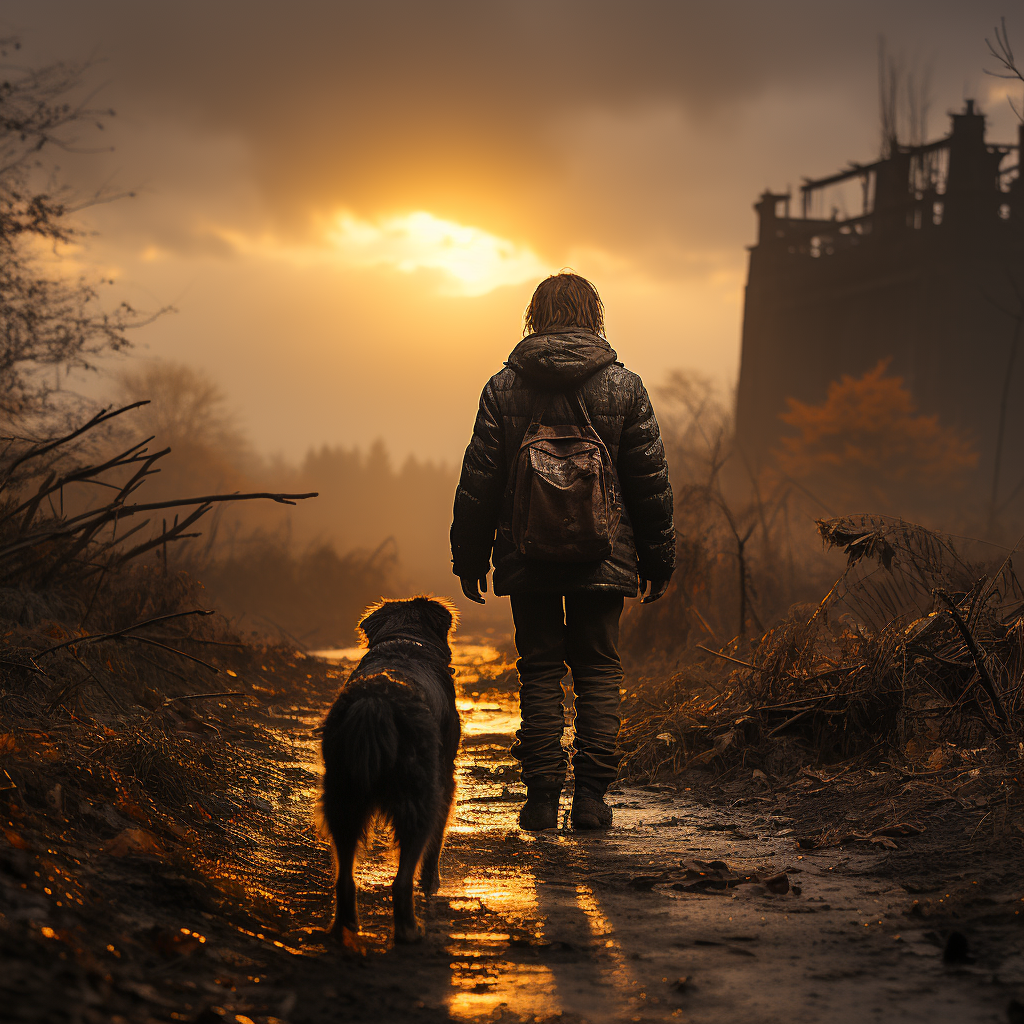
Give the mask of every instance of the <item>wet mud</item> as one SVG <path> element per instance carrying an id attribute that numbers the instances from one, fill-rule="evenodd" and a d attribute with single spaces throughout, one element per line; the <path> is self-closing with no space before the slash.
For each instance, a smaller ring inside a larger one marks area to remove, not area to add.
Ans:
<path id="1" fill-rule="evenodd" d="M 799 821 L 772 812 L 770 801 L 718 807 L 686 783 L 614 788 L 615 826 L 605 834 L 574 834 L 568 827 L 569 792 L 563 795 L 558 832 L 523 834 L 516 821 L 524 796 L 507 749 L 518 722 L 509 666 L 494 648 L 467 643 L 457 646 L 459 704 L 464 735 L 458 766 L 459 792 L 442 861 L 440 894 L 417 902 L 428 936 L 418 947 L 392 946 L 390 888 L 396 860 L 383 833 L 373 833 L 357 870 L 364 956 L 328 944 L 320 930 L 330 921 L 330 861 L 310 822 L 319 769 L 314 731 L 332 695 L 259 710 L 276 742 L 248 752 L 226 798 L 250 810 L 227 824 L 221 840 L 189 867 L 146 851 L 118 858 L 115 874 L 64 847 L 47 850 L 43 878 L 24 860 L 24 882 L 4 874 L 5 913 L 33 926 L 0 969 L 0 992 L 21 992 L 16 1020 L 256 1022 L 385 1021 L 656 1021 L 729 1022 L 1004 1021 L 1012 999 L 1024 996 L 1024 884 L 1014 859 L 973 850 L 963 834 L 912 836 L 890 847 L 805 850 L 795 841 Z M 358 652 L 323 652 L 343 674 Z M 55 910 L 53 886 L 67 888 L 68 906 Z"/>

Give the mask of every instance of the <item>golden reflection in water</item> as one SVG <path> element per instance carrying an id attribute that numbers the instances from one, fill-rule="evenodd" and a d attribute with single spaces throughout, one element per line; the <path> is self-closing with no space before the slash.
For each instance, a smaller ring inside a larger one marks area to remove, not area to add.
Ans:
<path id="1" fill-rule="evenodd" d="M 551 969 L 541 964 L 514 963 L 502 958 L 511 936 L 507 933 L 480 931 L 450 932 L 447 950 L 450 960 L 452 991 L 446 1007 L 453 1018 L 468 1020 L 483 1018 L 506 1006 L 517 1015 L 551 1015 L 561 1010 L 555 992 L 555 979 Z M 527 870 L 496 877 L 466 877 L 458 888 L 461 900 L 477 900 L 482 910 L 489 911 L 505 920 L 536 922 L 538 916 L 535 878 Z M 535 938 L 542 938 L 543 930 L 533 932 Z"/>
<path id="2" fill-rule="evenodd" d="M 592 935 L 604 951 L 610 962 L 609 966 L 601 968 L 601 973 L 606 983 L 613 985 L 619 994 L 627 1000 L 631 994 L 630 990 L 635 983 L 632 978 L 618 940 L 614 938 L 614 927 L 604 914 L 592 890 L 587 885 L 576 885 L 576 899 L 577 905 L 585 916 Z"/>
<path id="3" fill-rule="evenodd" d="M 521 718 L 516 697 L 501 695 L 496 702 L 485 703 L 468 699 L 458 699 L 457 705 L 462 721 L 462 734 L 465 739 L 490 734 L 510 737 L 508 743 L 501 744 L 506 748 L 511 742 L 511 738 L 520 727 Z"/>

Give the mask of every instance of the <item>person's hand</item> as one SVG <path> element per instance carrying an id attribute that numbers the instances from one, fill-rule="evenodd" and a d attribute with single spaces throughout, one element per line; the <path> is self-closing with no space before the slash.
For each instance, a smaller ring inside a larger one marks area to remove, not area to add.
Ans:
<path id="1" fill-rule="evenodd" d="M 653 580 L 649 581 L 642 579 L 640 581 L 640 593 L 642 597 L 641 604 L 651 603 L 660 599 L 667 591 L 670 580 Z M 647 590 L 649 584 L 650 588 L 649 593 L 644 594 Z"/>
<path id="2" fill-rule="evenodd" d="M 464 595 L 475 603 L 484 604 L 485 600 L 482 594 L 487 592 L 488 587 L 486 576 L 477 579 L 472 577 L 459 577 Z"/>

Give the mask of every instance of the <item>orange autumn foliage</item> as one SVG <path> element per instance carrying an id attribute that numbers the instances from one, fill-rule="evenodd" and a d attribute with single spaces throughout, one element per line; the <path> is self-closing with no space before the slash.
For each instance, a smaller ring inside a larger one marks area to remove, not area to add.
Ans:
<path id="1" fill-rule="evenodd" d="M 954 428 L 941 425 L 937 416 L 920 413 L 902 378 L 887 375 L 888 360 L 882 360 L 870 371 L 857 379 L 846 375 L 829 385 L 826 401 L 820 405 L 811 405 L 792 398 L 787 399 L 789 409 L 779 417 L 798 433 L 782 439 L 776 456 L 780 470 L 795 480 L 812 481 L 826 489 L 832 502 L 871 501 L 873 510 L 887 511 L 896 503 L 930 501 L 940 490 L 958 486 L 979 459 L 967 438 Z"/>

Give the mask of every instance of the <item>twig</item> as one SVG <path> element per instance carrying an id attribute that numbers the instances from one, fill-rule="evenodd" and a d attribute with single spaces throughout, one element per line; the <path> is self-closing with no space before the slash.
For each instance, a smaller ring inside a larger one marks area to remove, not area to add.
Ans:
<path id="1" fill-rule="evenodd" d="M 698 643 L 697 647 L 702 650 L 717 657 L 737 664 L 752 670 L 759 671 L 764 671 L 757 666 L 714 650 Z"/>
<path id="2" fill-rule="evenodd" d="M 208 669 L 215 674 L 220 674 L 220 669 L 203 660 L 160 642 L 147 637 L 138 636 L 133 634 L 124 634 L 113 638 L 121 640 L 130 640 L 145 643 L 176 654 L 181 657 L 194 662 Z"/>
<path id="3" fill-rule="evenodd" d="M 971 836 L 969 841 L 969 845 L 973 843 L 974 839 L 987 817 L 991 815 L 992 811 L 991 810 L 985 813 L 979 822 Z"/>
<path id="4" fill-rule="evenodd" d="M 243 494 L 223 494 L 142 504 L 124 505 L 116 501 L 101 509 L 88 512 L 65 521 L 58 527 L 37 532 L 24 537 L 0 549 L 0 559 L 7 558 L 23 549 L 34 547 L 41 542 L 86 531 L 88 539 L 109 523 L 143 512 L 187 505 L 209 505 L 214 503 L 258 499 L 263 498 L 286 504 L 295 504 L 295 501 L 318 496 L 318 491 L 299 494 L 262 492 Z M 78 548 L 85 547 L 86 542 L 78 541 Z"/>
<path id="5" fill-rule="evenodd" d="M 223 698 L 246 697 L 250 695 L 246 692 L 234 691 L 227 691 L 223 692 L 216 692 L 196 694 L 182 695 L 168 698 L 163 701 L 163 706 L 167 706 L 176 701 L 197 700 L 211 698 Z"/>
<path id="6" fill-rule="evenodd" d="M 761 711 L 778 710 L 793 710 L 795 705 L 817 701 L 826 700 L 834 695 L 826 692 L 826 694 L 812 695 L 805 697 L 797 698 L 791 701 L 775 705 L 763 706 L 757 710 Z"/>
<path id="7" fill-rule="evenodd" d="M 717 640 L 718 639 L 712 628 L 710 626 L 700 612 L 695 606 L 690 606 L 690 609 L 703 627 L 713 639 Z"/>
<path id="8" fill-rule="evenodd" d="M 1005 68 L 1006 72 L 997 72 L 983 69 L 985 74 L 995 77 L 1006 79 L 1016 78 L 1024 82 L 1024 75 L 1017 65 L 1010 43 L 1006 27 L 1005 17 L 1001 17 L 1001 26 L 995 28 L 996 45 L 986 38 L 986 43 L 990 53 Z M 1008 104 L 1018 120 L 1024 122 L 1024 111 L 1018 109 L 1007 95 Z"/>
<path id="9" fill-rule="evenodd" d="M 18 662 L 5 659 L 0 659 L 0 664 L 12 667 L 15 667 L 35 672 L 45 678 L 49 678 L 45 672 L 35 663 L 34 659 L 30 657 L 29 660 L 30 664 L 25 664 Z"/>
<path id="10" fill-rule="evenodd" d="M 787 727 L 794 722 L 813 709 L 807 708 L 802 710 L 795 715 L 788 719 L 771 730 L 766 734 L 766 738 L 773 736 L 778 732 Z"/>
<path id="11" fill-rule="evenodd" d="M 152 455 L 147 455 L 146 445 L 154 438 L 151 436 L 99 464 L 76 467 L 58 478 L 52 470 L 35 497 L 30 498 L 4 513 L 1 521 L 6 521 L 39 502 L 43 497 L 59 491 L 73 483 L 96 483 L 92 478 L 110 470 L 143 462 L 143 469 L 137 472 L 127 485 L 108 485 L 117 490 L 122 502 L 133 489 L 132 485 L 141 475 L 145 475 L 149 467 L 160 458 L 169 453 L 169 448 Z M 28 516 L 19 532 L 23 532 L 32 516 Z M 76 518 L 88 517 L 93 512 L 88 512 Z"/>
<path id="12" fill-rule="evenodd" d="M 32 458 L 38 457 L 64 444 L 68 443 L 89 430 L 108 420 L 134 409 L 150 403 L 150 400 L 142 400 L 109 412 L 105 409 L 101 410 L 89 421 L 69 434 L 55 440 L 41 444 L 18 457 L 8 468 L 4 478 L 4 482 L 10 479 L 13 472 L 18 466 Z"/>
<path id="13" fill-rule="evenodd" d="M 166 563 L 166 545 L 168 541 L 174 541 L 201 536 L 201 533 L 186 533 L 182 532 L 189 526 L 207 513 L 213 507 L 208 504 L 199 507 L 184 520 L 179 523 L 177 515 L 171 528 L 154 538 L 118 555 L 116 565 L 123 564 L 156 547 L 163 543 Z"/>
<path id="14" fill-rule="evenodd" d="M 107 633 L 89 635 L 75 638 L 49 648 L 41 652 L 36 658 L 79 643 L 94 642 L 122 637 L 133 630 L 171 619 L 194 615 L 208 615 L 215 614 L 214 610 L 198 609 L 162 615 L 138 622 L 121 630 Z"/>
<path id="15" fill-rule="evenodd" d="M 207 504 L 216 502 L 267 499 L 280 503 L 294 505 L 296 501 L 318 497 L 320 492 L 293 493 L 254 492 L 250 493 L 217 494 L 191 498 L 178 499 L 152 503 L 124 506 L 119 515 L 134 514 L 141 511 L 147 511 L 180 506 Z"/>

